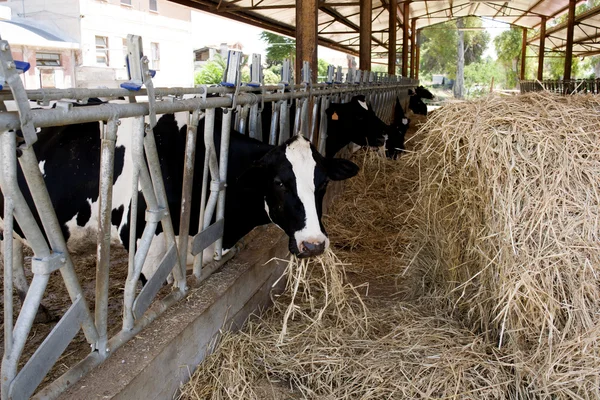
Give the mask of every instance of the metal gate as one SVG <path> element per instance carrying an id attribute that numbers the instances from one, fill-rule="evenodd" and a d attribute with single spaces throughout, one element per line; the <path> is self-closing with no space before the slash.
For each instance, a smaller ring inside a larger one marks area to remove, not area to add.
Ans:
<path id="1" fill-rule="evenodd" d="M 310 65 L 305 61 L 302 83 L 291 84 L 289 62 L 285 62 L 280 85 L 262 85 L 262 72 L 259 55 L 252 55 L 252 81 L 244 86 L 240 81 L 241 52 L 230 52 L 223 84 L 217 87 L 162 89 L 154 88 L 147 58 L 142 53 L 142 42 L 140 36 L 128 35 L 128 66 L 130 79 L 118 89 L 58 89 L 25 91 L 18 72 L 29 67 L 13 60 L 8 42 L 0 40 L 0 83 L 9 85 L 10 92 L 0 92 L 0 107 L 4 107 L 4 101 L 14 101 L 19 112 L 0 112 L 0 185 L 4 198 L 4 353 L 2 361 L 2 399 L 23 399 L 31 397 L 81 327 L 91 348 L 89 355 L 56 380 L 38 392 L 33 398 L 54 398 L 139 332 L 169 307 L 187 295 L 186 258 L 191 253 L 194 257 L 193 275 L 199 282 L 236 254 L 237 247 L 222 256 L 222 243 L 229 135 L 231 128 L 260 140 L 262 136 L 261 115 L 265 103 L 270 102 L 272 109 L 269 144 L 281 144 L 293 134 L 301 133 L 316 144 L 320 152 L 324 152 L 327 128 L 326 110 L 331 102 L 347 102 L 353 95 L 364 94 L 385 123 L 391 123 L 396 95 L 406 100 L 407 89 L 416 87 L 417 81 L 365 71 L 349 71 L 343 84 L 341 69 L 330 66 L 326 83 L 311 83 Z M 91 122 L 104 121 L 101 142 L 97 255 L 95 293 L 95 310 L 91 310 L 85 298 L 32 146 L 37 140 L 36 128 Z M 147 207 L 141 242 L 136 249 L 137 196 L 132 195 L 128 276 L 124 283 L 123 320 L 121 331 L 108 338 L 107 316 L 112 198 L 115 150 L 118 125 L 123 118 L 132 118 L 134 128 L 131 145 L 134 162 L 132 193 L 142 191 Z M 153 131 L 158 115 L 182 111 L 189 112 L 180 210 L 169 210 Z M 71 306 L 25 364 L 18 369 L 20 361 L 51 274 L 59 271 L 70 296 Z M 205 118 L 203 138 L 206 148 L 199 234 L 193 238 L 188 249 L 192 188 L 198 121 Z M 23 257 L 17 257 L 21 250 L 13 236 L 15 218 L 34 254 L 31 264 L 33 276 L 25 299 L 14 323 L 13 271 L 23 270 Z M 136 288 L 153 237 L 160 223 L 165 234 L 167 250 L 156 272 L 137 294 Z M 17 181 L 17 161 L 22 170 L 42 223 L 38 225 L 22 194 Z M 105 104 L 87 107 L 72 107 L 71 101 L 83 102 L 93 97 L 130 99 L 128 104 Z M 220 155 L 216 151 L 214 140 L 215 111 L 218 107 L 223 109 Z M 173 277 L 174 291 L 158 299 L 157 294 L 170 273 Z M 215 246 L 214 262 L 202 266 L 202 251 L 214 242 Z M 37 101 L 41 104 L 58 101 L 54 109 L 30 109 L 29 101 Z M 180 231 L 175 233 L 171 219 L 171 211 L 180 213 Z M 17 129 L 23 132 L 22 143 L 18 144 Z M 291 103 L 295 103 L 295 115 L 289 116 Z M 294 132 L 290 132 L 290 118 L 294 118 Z M 136 97 L 145 96 L 148 100 L 139 102 Z"/>

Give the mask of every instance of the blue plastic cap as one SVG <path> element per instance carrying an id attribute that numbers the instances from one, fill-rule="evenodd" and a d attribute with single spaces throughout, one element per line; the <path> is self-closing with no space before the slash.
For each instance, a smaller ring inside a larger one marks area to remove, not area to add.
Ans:
<path id="1" fill-rule="evenodd" d="M 120 87 L 125 88 L 123 89 L 134 91 L 138 91 L 141 89 L 142 85 L 129 81 L 128 81 L 120 84 Z"/>
<path id="2" fill-rule="evenodd" d="M 235 87 L 235 84 L 230 83 L 226 82 L 221 82 L 221 85 L 227 87 Z"/>
<path id="3" fill-rule="evenodd" d="M 150 74 L 151 77 L 154 78 L 156 74 L 156 70 L 149 70 Z"/>
<path id="4" fill-rule="evenodd" d="M 28 71 L 30 68 L 30 63 L 22 61 L 14 61 L 16 68 L 17 69 L 23 72 L 23 73 Z"/>

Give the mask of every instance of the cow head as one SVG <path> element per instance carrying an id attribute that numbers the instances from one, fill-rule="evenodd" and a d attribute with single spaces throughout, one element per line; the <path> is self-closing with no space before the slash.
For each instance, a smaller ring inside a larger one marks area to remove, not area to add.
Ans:
<path id="1" fill-rule="evenodd" d="M 368 106 L 364 96 L 354 96 L 349 103 L 340 104 L 338 103 L 331 103 L 326 111 L 328 117 L 327 130 L 326 155 L 330 158 L 343 147 L 351 142 L 361 146 L 370 146 L 379 147 L 385 144 L 386 136 L 386 132 L 378 126 L 373 124 L 375 114 Z"/>
<path id="2" fill-rule="evenodd" d="M 289 236 L 289 251 L 301 258 L 310 257 L 322 254 L 330 243 L 321 220 L 322 214 L 322 204 L 328 182 L 351 178 L 358 173 L 359 167 L 350 161 L 338 158 L 324 158 L 306 138 L 299 135 L 291 138 L 283 144 L 272 149 L 240 178 L 245 186 L 249 184 L 258 189 L 263 197 L 265 210 L 270 219 Z"/>
<path id="3" fill-rule="evenodd" d="M 405 135 L 408 129 L 410 121 L 406 116 L 398 98 L 397 97 L 394 112 L 394 120 L 392 124 L 389 128 L 388 139 L 386 143 L 386 155 L 393 160 L 397 159 L 400 153 L 405 150 Z"/>

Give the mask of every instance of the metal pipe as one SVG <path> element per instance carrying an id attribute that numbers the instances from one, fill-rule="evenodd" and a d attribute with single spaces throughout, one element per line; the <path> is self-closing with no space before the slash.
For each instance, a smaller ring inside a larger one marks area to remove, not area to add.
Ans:
<path id="1" fill-rule="evenodd" d="M 274 145 L 277 143 L 277 135 L 279 123 L 279 109 L 280 107 L 279 102 L 273 102 L 272 105 L 272 115 L 271 120 L 269 140 L 269 144 Z"/>
<path id="2" fill-rule="evenodd" d="M 327 136 L 327 119 L 326 110 L 329 106 L 329 97 L 322 97 L 321 104 L 320 113 L 319 136 L 319 140 L 318 151 L 325 157 L 325 147 Z"/>
<path id="3" fill-rule="evenodd" d="M 30 111 L 31 121 L 37 127 L 48 127 L 99 121 L 104 120 L 137 117 L 149 114 L 149 103 L 134 103 L 132 104 L 102 104 L 97 106 L 83 107 L 76 107 L 66 110 L 57 108 L 53 109 L 35 109 Z M 164 101 L 155 103 L 155 113 L 164 114 L 185 111 L 192 111 L 199 108 L 204 109 L 220 107 L 230 107 L 233 101 L 227 97 L 215 97 L 206 99 L 196 98 L 170 102 Z M 17 113 L 13 112 L 0 113 L 0 130 L 20 129 L 20 121 Z M 274 93 L 265 93 L 263 97 L 264 101 L 274 101 L 310 97 L 308 92 L 296 91 L 298 92 Z M 242 105 L 256 103 L 262 95 L 247 94 L 238 94 L 237 103 Z M 356 93 L 356 87 L 349 86 L 342 88 L 331 88 L 321 94 L 346 93 Z M 414 87 L 412 83 L 401 85 L 407 88 Z M 391 84 L 385 87 L 392 87 L 395 85 Z"/>
<path id="4" fill-rule="evenodd" d="M 12 370 L 5 372 L 4 365 L 8 356 L 12 353 L 13 341 L 13 247 L 13 203 L 12 198 L 5 196 L 4 201 L 4 262 L 4 330 L 4 349 L 3 360 L 1 393 L 2 399 L 8 398 L 8 391 L 9 385 L 15 377 L 16 370 Z"/>
<path id="5" fill-rule="evenodd" d="M 221 133 L 220 153 L 219 160 L 219 180 L 223 185 L 219 193 L 216 214 L 216 221 L 224 219 L 225 211 L 226 181 L 227 177 L 230 136 L 231 113 L 224 113 L 223 117 Z M 216 259 L 220 260 L 222 256 L 223 237 L 222 236 L 215 242 Z"/>
<path id="6" fill-rule="evenodd" d="M 205 150 L 204 161 L 202 186 L 200 208 L 199 224 L 198 233 L 200 233 L 204 228 L 204 222 L 206 207 L 206 201 L 208 185 L 209 162 L 211 149 L 210 146 L 211 141 L 206 138 L 213 138 L 214 134 L 214 129 L 215 109 L 207 109 L 205 114 L 204 137 Z M 203 265 L 203 251 L 195 256 L 194 260 L 193 273 L 197 280 L 200 278 Z"/>
<path id="7" fill-rule="evenodd" d="M 261 119 L 258 110 L 259 104 L 254 104 L 250 107 L 249 122 L 249 137 L 262 141 L 262 131 L 259 126 Z"/>
<path id="8" fill-rule="evenodd" d="M 200 118 L 200 110 L 195 110 L 191 116 L 191 120 L 188 126 L 186 138 L 186 142 L 181 203 L 179 238 L 179 254 L 181 266 L 187 266 L 188 243 L 190 222 L 192 205 L 191 201 L 192 199 L 194 172 L 196 154 L 197 130 Z"/>
<path id="9" fill-rule="evenodd" d="M 132 309 L 135 298 L 135 289 L 137 282 L 137 278 L 135 275 L 135 257 L 137 245 L 137 216 L 139 193 L 139 185 L 140 165 L 138 161 L 142 157 L 138 154 L 142 146 L 140 142 L 143 140 L 144 122 L 143 117 L 136 117 L 132 123 L 133 131 L 131 138 L 132 143 L 132 148 L 131 152 L 133 165 L 131 188 L 132 197 L 131 199 L 129 221 L 129 238 L 128 261 L 128 273 L 125 284 L 123 306 L 123 330 L 131 330 L 134 323 L 134 318 Z"/>
<path id="10" fill-rule="evenodd" d="M 280 145 L 284 143 L 289 137 L 289 118 L 288 113 L 289 109 L 288 108 L 287 101 L 281 101 L 280 108 L 279 134 L 278 143 Z"/>
<path id="11" fill-rule="evenodd" d="M 314 143 L 316 130 L 317 126 L 317 120 L 319 109 L 319 108 L 321 97 L 316 97 L 316 96 L 312 98 L 313 102 L 312 112 L 311 123 L 309 140 L 313 143 Z"/>
<path id="12" fill-rule="evenodd" d="M 109 120 L 102 136 L 100 166 L 99 200 L 99 228 L 97 236 L 97 255 L 96 278 L 95 307 L 95 322 L 99 337 L 96 347 L 101 357 L 107 357 L 107 319 L 110 260 L 111 224 L 114 165 L 114 156 L 119 120 Z"/>

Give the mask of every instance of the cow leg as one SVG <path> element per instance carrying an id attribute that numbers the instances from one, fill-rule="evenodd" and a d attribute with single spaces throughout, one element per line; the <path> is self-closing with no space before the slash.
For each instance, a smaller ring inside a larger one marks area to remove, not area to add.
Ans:
<path id="1" fill-rule="evenodd" d="M 18 239 L 13 239 L 13 283 L 21 303 L 22 305 L 29 289 L 29 285 L 25 276 L 24 269 L 23 242 Z M 54 317 L 44 305 L 40 303 L 33 323 L 48 323 L 54 321 Z M 3 240 L 0 239 L 0 249 L 4 248 Z"/>

